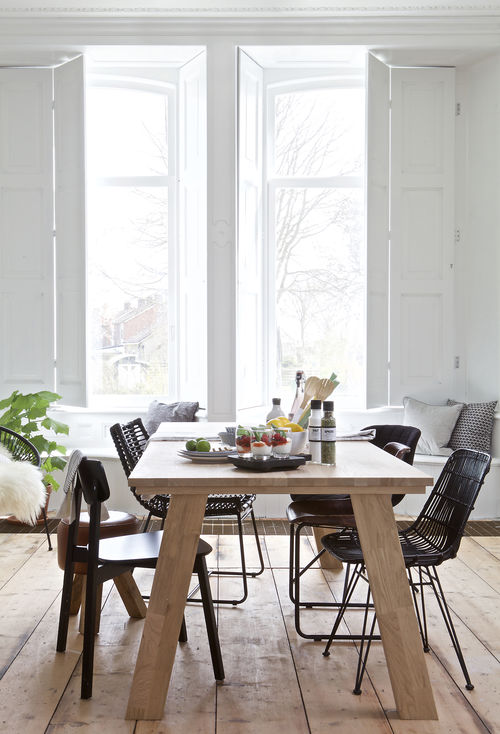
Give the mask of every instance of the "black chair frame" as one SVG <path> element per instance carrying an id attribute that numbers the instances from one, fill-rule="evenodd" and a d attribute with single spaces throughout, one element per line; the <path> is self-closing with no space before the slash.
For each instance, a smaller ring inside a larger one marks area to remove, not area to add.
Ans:
<path id="1" fill-rule="evenodd" d="M 256 498 L 254 494 L 239 495 L 223 494 L 210 494 L 208 499 L 205 511 L 205 518 L 236 517 L 238 528 L 241 571 L 210 570 L 209 574 L 219 576 L 242 576 L 243 595 L 237 599 L 214 599 L 214 603 L 223 603 L 235 605 L 243 603 L 248 598 L 248 576 L 255 578 L 264 572 L 264 561 L 255 517 L 252 505 Z M 149 435 L 141 419 L 137 418 L 126 424 L 115 424 L 110 428 L 110 432 L 127 479 L 142 455 L 149 439 Z M 139 503 L 147 510 L 148 514 L 142 531 L 147 532 L 151 518 L 156 517 L 161 519 L 161 529 L 164 526 L 171 498 L 167 495 L 156 495 L 152 497 L 144 498 L 137 492 L 135 487 L 129 487 Z M 247 571 L 243 535 L 243 523 L 247 518 L 251 519 L 256 546 L 259 558 L 259 567 L 257 571 Z M 190 596 L 190 601 L 201 602 L 200 598 Z M 191 593 L 196 593 L 196 587 Z"/>
<path id="2" fill-rule="evenodd" d="M 0 442 L 10 453 L 15 460 L 20 461 L 27 461 L 37 468 L 41 468 L 41 458 L 37 449 L 28 439 L 6 427 L 0 426 Z M 53 550 L 52 546 L 45 507 L 41 507 L 41 511 L 48 543 L 48 551 Z"/>
<path id="3" fill-rule="evenodd" d="M 318 507 L 318 518 L 311 520 L 310 518 L 298 523 L 290 520 L 289 587 L 289 596 L 294 606 L 294 614 L 295 628 L 300 637 L 317 641 L 330 638 L 330 632 L 318 633 L 306 633 L 302 628 L 300 620 L 300 608 L 342 608 L 342 602 L 330 601 L 305 601 L 301 599 L 300 581 L 305 572 L 311 568 L 325 552 L 325 548 L 320 549 L 308 564 L 301 568 L 300 561 L 300 545 L 301 533 L 304 527 L 343 527 L 355 525 L 352 508 L 349 497 L 346 502 L 346 510 L 348 514 L 337 516 L 337 526 L 332 526 L 321 515 L 321 504 L 328 508 L 328 496 L 325 500 L 315 499 L 311 502 Z M 413 446 L 408 446 L 391 440 L 382 446 L 372 441 L 378 447 L 388 451 L 400 459 L 408 463 L 414 455 L 414 451 L 420 431 L 409 427 L 408 433 L 397 434 L 411 436 L 411 432 L 416 432 L 413 437 Z M 363 635 L 335 633 L 335 640 L 363 640 Z M 350 602 L 349 609 L 365 609 L 365 603 Z M 345 576 L 343 597 L 346 593 L 350 582 L 348 571 Z M 393 506 L 401 500 L 404 495 L 392 495 Z M 380 431 L 386 439 L 391 435 L 388 431 Z M 288 508 L 293 508 L 294 502 Z M 367 428 L 376 428 L 374 425 Z"/>
<path id="4" fill-rule="evenodd" d="M 461 449 L 454 452 L 448 459 L 418 518 L 406 529 L 399 532 L 399 536 L 423 646 L 424 652 L 430 651 L 428 635 L 424 588 L 430 587 L 435 596 L 464 676 L 467 690 L 474 689 L 465 661 L 444 592 L 440 582 L 437 567 L 445 561 L 456 557 L 467 522 L 485 478 L 490 468 L 491 458 L 488 454 L 466 449 Z M 368 587 L 355 683 L 353 693 L 359 696 L 371 643 L 375 639 L 380 639 L 380 635 L 374 635 L 376 616 L 374 611 L 370 625 L 368 625 L 370 590 L 357 531 L 352 527 L 326 536 L 321 540 L 327 551 L 353 568 L 350 574 L 351 581 L 348 588 L 344 587 L 344 596 L 323 654 L 326 658 L 358 581 L 363 578 Z M 418 575 L 416 579 L 412 576 L 415 570 Z"/>
<path id="5" fill-rule="evenodd" d="M 87 572 L 82 670 L 81 698 L 90 698 L 92 693 L 97 591 L 98 585 L 136 568 L 156 568 L 157 556 L 163 530 L 148 534 L 148 544 L 141 543 L 141 555 L 137 558 L 129 558 L 133 548 L 134 538 L 144 540 L 145 536 L 123 535 L 124 543 L 130 550 L 123 559 L 116 557 L 116 543 L 121 542 L 122 538 L 112 538 L 99 542 L 101 504 L 109 498 L 109 488 L 101 462 L 83 457 L 78 467 L 78 473 L 74 488 L 75 519 L 69 526 L 67 549 L 56 650 L 63 653 L 66 649 L 75 562 L 87 563 Z M 205 556 L 212 550 L 208 543 L 200 539 L 193 570 L 198 576 L 215 680 L 224 680 L 224 670 Z M 82 494 L 89 507 L 89 543 L 86 547 L 76 545 L 82 498 Z M 187 641 L 186 627 L 183 620 L 179 638 L 180 643 Z M 148 551 L 144 546 L 150 546 L 154 551 Z M 106 551 L 112 558 L 106 557 Z"/>

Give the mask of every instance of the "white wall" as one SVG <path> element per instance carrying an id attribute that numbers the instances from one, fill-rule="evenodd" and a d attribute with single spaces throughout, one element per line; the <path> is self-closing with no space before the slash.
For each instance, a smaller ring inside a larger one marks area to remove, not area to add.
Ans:
<path id="1" fill-rule="evenodd" d="M 457 76 L 457 100 L 461 105 L 461 113 L 457 120 L 457 226 L 461 232 L 460 241 L 456 246 L 456 354 L 460 355 L 461 365 L 457 373 L 457 398 L 471 401 L 492 400 L 500 397 L 500 328 L 498 291 L 500 280 L 499 252 L 500 228 L 500 54 L 459 70 Z"/>

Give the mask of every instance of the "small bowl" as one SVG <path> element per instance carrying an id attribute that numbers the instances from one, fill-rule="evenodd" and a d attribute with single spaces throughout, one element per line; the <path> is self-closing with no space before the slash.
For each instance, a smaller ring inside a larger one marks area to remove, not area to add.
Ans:
<path id="1" fill-rule="evenodd" d="M 307 431 L 302 431 L 292 432 L 292 441 L 291 454 L 295 455 L 299 454 L 304 451 L 305 446 L 307 441 Z"/>
<path id="2" fill-rule="evenodd" d="M 218 433 L 218 435 L 221 439 L 222 443 L 230 447 L 234 447 L 235 445 L 235 434 L 233 431 L 232 433 L 225 431 L 223 431 Z"/>

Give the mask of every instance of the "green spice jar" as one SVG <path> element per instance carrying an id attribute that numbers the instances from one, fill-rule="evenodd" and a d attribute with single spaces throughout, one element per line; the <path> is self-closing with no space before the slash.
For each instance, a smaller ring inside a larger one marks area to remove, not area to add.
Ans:
<path id="1" fill-rule="evenodd" d="M 325 401 L 323 404 L 323 416 L 321 420 L 321 464 L 336 465 L 336 421 L 333 413 L 334 401 Z"/>

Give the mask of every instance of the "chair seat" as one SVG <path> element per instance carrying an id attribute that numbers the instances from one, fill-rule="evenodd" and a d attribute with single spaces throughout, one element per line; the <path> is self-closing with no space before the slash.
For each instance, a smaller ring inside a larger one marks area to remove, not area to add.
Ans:
<path id="1" fill-rule="evenodd" d="M 436 566 L 454 555 L 442 553 L 431 546 L 428 541 L 419 536 L 407 537 L 404 532 L 400 532 L 399 537 L 401 544 L 401 548 L 406 567 L 419 566 Z M 352 564 L 363 563 L 363 554 L 357 532 L 351 529 L 337 533 L 332 533 L 323 537 L 321 541 L 326 550 L 343 562 Z"/>
<path id="2" fill-rule="evenodd" d="M 355 524 L 352 505 L 349 496 L 345 496 L 339 495 L 338 499 L 310 500 L 302 500 L 291 503 L 287 509 L 287 518 L 290 523 L 305 523 L 314 526 L 329 526 L 340 527 L 351 526 Z"/>
<path id="3" fill-rule="evenodd" d="M 109 517 L 105 520 L 101 520 L 100 527 L 100 537 L 103 539 L 121 535 L 129 535 L 138 533 L 142 522 L 134 515 L 129 513 L 118 511 L 109 511 Z M 64 570 L 65 566 L 66 553 L 69 525 L 67 519 L 62 519 L 57 528 L 57 537 L 58 541 L 57 545 L 58 563 L 60 569 Z M 80 515 L 80 519 L 77 542 L 82 546 L 88 544 L 89 538 L 89 514 L 83 511 Z M 86 564 L 82 563 L 75 563 L 75 573 L 82 574 L 86 574 Z"/>
<path id="4" fill-rule="evenodd" d="M 139 533 L 132 536 L 110 538 L 100 541 L 99 546 L 99 561 L 109 563 L 126 563 L 133 562 L 137 566 L 155 567 L 158 557 L 161 543 L 163 535 L 163 531 L 155 531 L 146 533 Z M 198 543 L 197 556 L 205 556 L 212 551 L 212 547 L 201 538 Z"/>
<path id="5" fill-rule="evenodd" d="M 256 495 L 244 494 L 246 495 L 225 495 L 227 494 L 215 495 L 211 494 L 208 498 L 205 510 L 205 517 L 209 517 L 225 515 L 234 515 L 237 511 L 241 514 L 251 510 L 252 504 L 256 499 Z"/>

